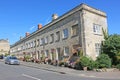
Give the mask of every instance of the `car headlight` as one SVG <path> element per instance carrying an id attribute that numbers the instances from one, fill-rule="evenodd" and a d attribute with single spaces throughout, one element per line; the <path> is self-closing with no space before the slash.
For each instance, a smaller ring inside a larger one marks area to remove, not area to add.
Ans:
<path id="1" fill-rule="evenodd" d="M 11 60 L 9 61 L 12 63 L 15 61 Z"/>

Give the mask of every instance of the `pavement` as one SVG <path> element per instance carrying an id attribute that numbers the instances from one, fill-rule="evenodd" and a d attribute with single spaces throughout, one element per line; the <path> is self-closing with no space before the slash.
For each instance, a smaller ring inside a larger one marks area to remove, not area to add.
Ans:
<path id="1" fill-rule="evenodd" d="M 96 78 L 111 79 L 120 79 L 120 71 L 108 72 L 101 72 L 91 71 L 87 71 L 77 70 L 65 67 L 53 66 L 54 65 L 45 64 L 41 64 L 29 62 L 21 62 L 21 65 L 25 65 L 24 66 L 36 68 L 45 70 L 59 73 L 64 74 L 68 74 L 76 76 L 89 77 Z"/>
<path id="2" fill-rule="evenodd" d="M 35 68 L 45 70 L 55 72 L 62 74 L 68 74 L 76 76 L 87 77 L 95 78 L 108 79 L 120 79 L 120 71 L 108 72 L 101 72 L 91 71 L 87 71 L 77 70 L 65 67 L 53 66 L 54 65 L 45 64 L 41 64 L 29 62 L 25 62 L 21 61 L 20 65 L 24 65 L 23 66 Z"/>

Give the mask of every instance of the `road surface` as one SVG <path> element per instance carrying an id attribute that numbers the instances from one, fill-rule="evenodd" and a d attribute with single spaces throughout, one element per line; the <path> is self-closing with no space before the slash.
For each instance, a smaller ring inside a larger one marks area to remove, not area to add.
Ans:
<path id="1" fill-rule="evenodd" d="M 45 70 L 34 68 L 24 66 L 20 65 L 12 65 L 4 64 L 4 62 L 0 62 L 0 80 L 109 80 L 111 79 L 104 79 L 91 77 L 79 76 L 67 74 L 63 74 L 55 72 Z M 115 79 L 113 79 L 110 80 L 114 80 Z"/>

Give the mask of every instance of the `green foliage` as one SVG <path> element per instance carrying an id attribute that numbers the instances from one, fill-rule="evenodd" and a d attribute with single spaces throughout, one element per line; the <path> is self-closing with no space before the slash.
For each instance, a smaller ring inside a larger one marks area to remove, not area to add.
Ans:
<path id="1" fill-rule="evenodd" d="M 101 68 L 110 68 L 111 66 L 111 60 L 108 55 L 104 54 L 100 54 L 100 56 L 98 56 L 96 62 L 98 63 L 98 67 Z"/>
<path id="2" fill-rule="evenodd" d="M 59 61 L 59 66 L 63 66 L 64 64 L 64 62 L 62 60 L 60 63 Z"/>
<path id="3" fill-rule="evenodd" d="M 84 56 L 83 55 L 80 59 L 81 65 L 84 67 L 88 67 L 90 63 L 90 59 L 88 57 Z"/>
<path id="4" fill-rule="evenodd" d="M 89 70 L 97 69 L 99 66 L 98 67 L 98 62 L 93 60 L 90 60 L 90 63 L 88 69 L 89 67 Z"/>
<path id="5" fill-rule="evenodd" d="M 25 61 L 30 61 L 30 58 L 32 58 L 28 55 L 27 55 L 24 57 Z"/>
<path id="6" fill-rule="evenodd" d="M 109 35 L 108 35 L 107 31 L 102 28 L 103 33 L 105 41 L 106 40 L 107 40 Z"/>
<path id="7" fill-rule="evenodd" d="M 4 56 L 6 56 L 4 57 L 11 55 L 6 53 Z"/>
<path id="8" fill-rule="evenodd" d="M 15 56 L 13 53 L 11 56 Z"/>
<path id="9" fill-rule="evenodd" d="M 24 57 L 27 59 L 30 59 L 30 56 L 28 55 Z"/>
<path id="10" fill-rule="evenodd" d="M 81 51 L 78 51 L 78 54 L 81 58 L 83 55 L 83 50 L 79 50 Z"/>
<path id="11" fill-rule="evenodd" d="M 3 56 L 3 54 L 0 54 L 0 56 Z"/>
<path id="12" fill-rule="evenodd" d="M 119 63 L 116 67 L 120 70 L 120 65 Z"/>
<path id="13" fill-rule="evenodd" d="M 98 62 L 95 61 L 88 57 L 84 56 L 83 55 L 80 59 L 80 63 L 82 67 L 86 67 L 90 70 L 93 70 L 94 68 L 97 69 L 98 67 Z"/>
<path id="14" fill-rule="evenodd" d="M 120 53 L 119 51 L 117 55 L 116 53 L 116 61 L 119 65 L 120 63 Z"/>
<path id="15" fill-rule="evenodd" d="M 115 65 L 119 64 L 120 62 L 120 35 L 114 34 L 115 35 L 111 35 L 105 40 L 103 45 L 102 46 L 102 52 L 108 54 L 109 56 L 112 60 L 112 64 Z"/>

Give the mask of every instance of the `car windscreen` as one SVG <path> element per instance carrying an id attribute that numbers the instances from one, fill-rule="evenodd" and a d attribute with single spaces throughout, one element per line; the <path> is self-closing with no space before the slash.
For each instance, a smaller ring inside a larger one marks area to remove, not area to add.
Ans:
<path id="1" fill-rule="evenodd" d="M 10 59 L 18 59 L 15 57 L 10 57 Z"/>

